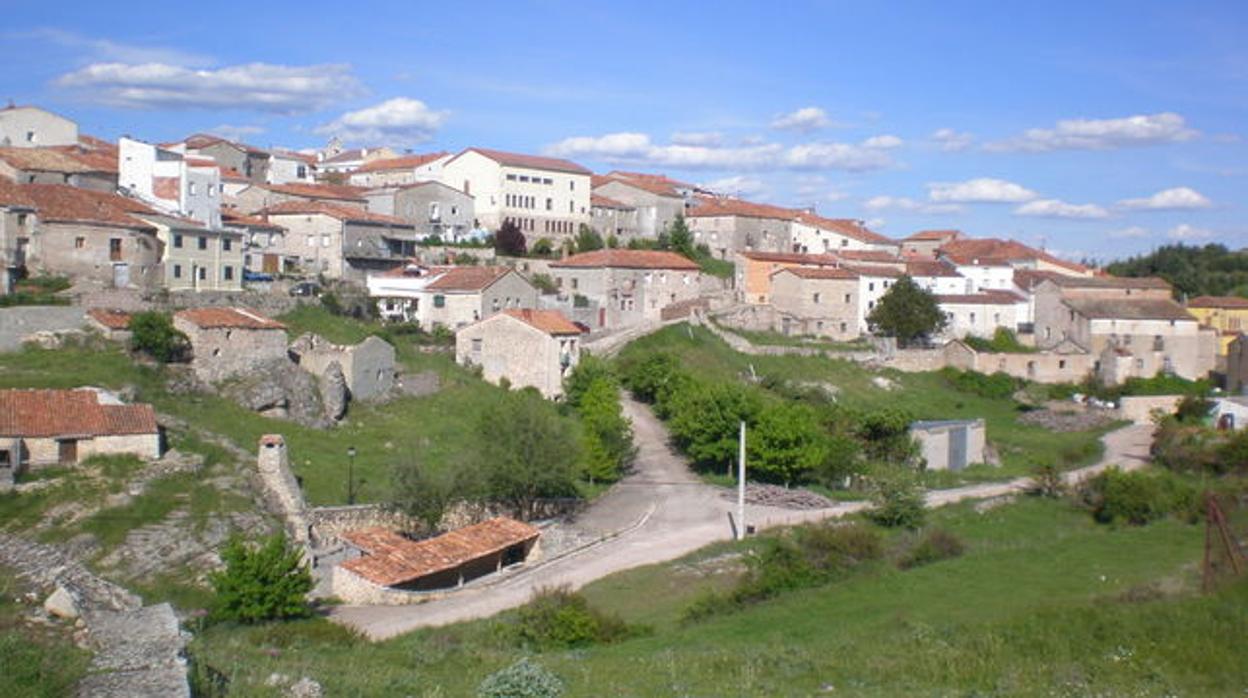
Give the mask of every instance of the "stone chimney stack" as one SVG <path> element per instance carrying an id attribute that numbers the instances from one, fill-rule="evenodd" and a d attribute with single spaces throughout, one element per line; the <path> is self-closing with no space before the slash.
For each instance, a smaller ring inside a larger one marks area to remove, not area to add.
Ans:
<path id="1" fill-rule="evenodd" d="M 261 437 L 259 444 L 258 467 L 263 475 L 275 475 L 285 472 L 289 472 L 289 465 L 287 448 L 283 436 L 279 434 L 269 434 Z"/>

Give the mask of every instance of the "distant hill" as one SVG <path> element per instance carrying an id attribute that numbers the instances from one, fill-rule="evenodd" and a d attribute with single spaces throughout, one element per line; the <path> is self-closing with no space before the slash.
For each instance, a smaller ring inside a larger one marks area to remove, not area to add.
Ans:
<path id="1" fill-rule="evenodd" d="M 1134 277 L 1158 276 L 1165 279 L 1174 286 L 1176 296 L 1180 298 L 1207 295 L 1223 296 L 1232 295 L 1248 297 L 1248 250 L 1232 251 L 1222 244 L 1209 244 L 1202 247 L 1178 244 L 1159 247 L 1151 253 L 1111 263 L 1106 269 L 1112 275 Z"/>

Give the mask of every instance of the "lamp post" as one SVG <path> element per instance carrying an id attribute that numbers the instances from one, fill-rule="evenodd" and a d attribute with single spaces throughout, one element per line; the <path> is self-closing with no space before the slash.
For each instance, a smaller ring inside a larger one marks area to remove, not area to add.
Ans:
<path id="1" fill-rule="evenodd" d="M 349 458 L 347 493 L 348 505 L 354 505 L 355 501 L 354 482 L 353 474 L 354 460 L 358 450 L 353 446 L 349 446 L 347 450 L 347 454 Z"/>

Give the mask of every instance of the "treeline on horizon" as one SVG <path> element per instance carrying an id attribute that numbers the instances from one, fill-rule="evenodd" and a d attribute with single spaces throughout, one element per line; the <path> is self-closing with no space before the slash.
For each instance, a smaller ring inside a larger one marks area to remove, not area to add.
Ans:
<path id="1" fill-rule="evenodd" d="M 1232 251 L 1222 244 L 1209 244 L 1202 246 L 1174 244 L 1160 247 L 1148 254 L 1131 257 L 1107 265 L 1106 271 L 1116 276 L 1135 277 L 1159 276 L 1174 286 L 1174 295 L 1180 300 L 1204 295 L 1248 297 L 1248 249 Z"/>

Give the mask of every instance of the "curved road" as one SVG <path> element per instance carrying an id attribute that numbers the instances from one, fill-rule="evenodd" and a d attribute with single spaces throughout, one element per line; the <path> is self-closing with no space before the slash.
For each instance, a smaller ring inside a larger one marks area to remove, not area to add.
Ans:
<path id="1" fill-rule="evenodd" d="M 564 584 L 576 588 L 618 571 L 674 559 L 714 542 L 733 537 L 728 515 L 736 505 L 721 496 L 722 490 L 701 483 L 681 457 L 670 450 L 666 430 L 647 407 L 624 396 L 623 409 L 632 422 L 639 450 L 634 470 L 568 525 L 587 537 L 611 536 L 600 542 L 500 580 L 464 590 L 446 598 L 410 606 L 339 606 L 331 610 L 331 620 L 356 628 L 374 640 L 389 638 L 422 627 L 437 626 L 491 616 L 526 603 L 537 589 Z M 1152 427 L 1135 425 L 1105 435 L 1105 454 L 1100 463 L 1065 475 L 1071 483 L 1116 463 L 1130 470 L 1147 462 Z M 867 502 L 844 502 L 825 509 L 798 511 L 747 505 L 746 519 L 760 529 L 840 517 L 868 507 Z M 963 500 L 1000 496 L 1025 490 L 1029 481 L 1026 477 L 1003 483 L 990 483 L 928 493 L 928 506 L 939 506 Z"/>

